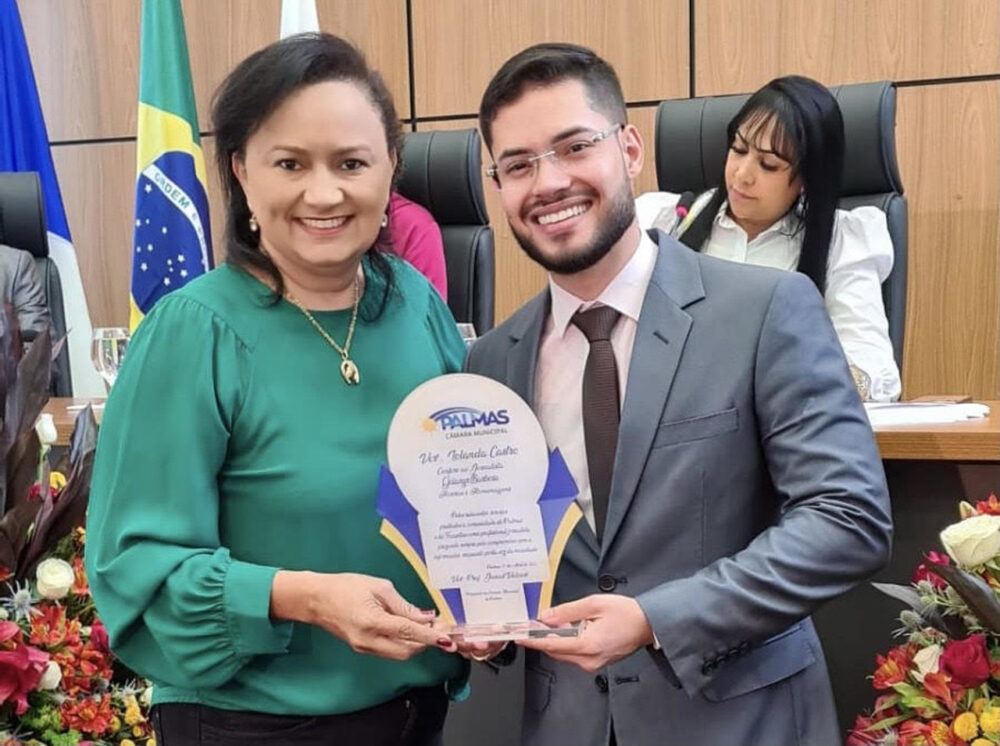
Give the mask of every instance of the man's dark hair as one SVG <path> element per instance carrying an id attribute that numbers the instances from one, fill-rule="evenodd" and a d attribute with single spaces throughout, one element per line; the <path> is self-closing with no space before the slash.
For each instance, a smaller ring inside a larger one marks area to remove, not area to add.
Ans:
<path id="1" fill-rule="evenodd" d="M 518 99 L 527 88 L 552 85 L 568 80 L 580 80 L 585 87 L 590 106 L 605 115 L 611 123 L 625 123 L 627 119 L 624 97 L 619 80 L 613 68 L 589 48 L 567 43 L 544 43 L 529 47 L 510 58 L 494 76 L 485 90 L 479 109 L 479 125 L 488 149 L 492 150 L 492 124 L 500 109 Z"/>

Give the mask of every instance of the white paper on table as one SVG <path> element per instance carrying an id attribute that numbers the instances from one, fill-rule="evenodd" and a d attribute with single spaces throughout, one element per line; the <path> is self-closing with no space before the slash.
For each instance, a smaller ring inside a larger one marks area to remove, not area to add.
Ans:
<path id="1" fill-rule="evenodd" d="M 890 403 L 865 403 L 865 409 L 872 427 L 902 425 L 945 424 L 985 418 L 990 412 L 990 408 L 986 405 L 978 403 L 897 402 L 896 402 Z"/>

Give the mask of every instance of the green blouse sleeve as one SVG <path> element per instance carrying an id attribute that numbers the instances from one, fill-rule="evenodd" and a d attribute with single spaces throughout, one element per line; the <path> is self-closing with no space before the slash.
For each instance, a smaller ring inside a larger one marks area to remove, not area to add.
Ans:
<path id="1" fill-rule="evenodd" d="M 276 569 L 238 561 L 219 543 L 217 475 L 227 452 L 229 433 L 252 371 L 245 345 L 216 314 L 193 299 L 171 295 L 160 302 L 137 330 L 106 406 L 98 441 L 87 524 L 86 566 L 95 603 L 108 630 L 114 652 L 139 673 L 160 682 L 192 688 L 216 688 L 233 677 L 255 655 L 285 653 L 291 634 L 291 624 L 273 624 L 269 617 L 270 589 Z"/>
<path id="2" fill-rule="evenodd" d="M 459 372 L 462 368 L 466 352 L 465 342 L 458 331 L 455 320 L 451 312 L 439 294 L 428 284 L 428 305 L 427 322 L 430 333 L 440 353 L 445 373 L 452 373 Z"/>

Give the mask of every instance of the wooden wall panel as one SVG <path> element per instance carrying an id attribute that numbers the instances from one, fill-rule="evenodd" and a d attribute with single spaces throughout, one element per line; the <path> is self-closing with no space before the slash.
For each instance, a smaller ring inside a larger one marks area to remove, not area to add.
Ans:
<path id="1" fill-rule="evenodd" d="M 137 100 L 140 3 L 132 0 L 17 0 L 50 139 L 56 141 L 130 136 L 135 134 Z"/>
<path id="2" fill-rule="evenodd" d="M 496 284 L 495 288 L 496 320 L 498 324 L 507 318 L 518 308 L 542 289 L 546 281 L 546 273 L 523 253 L 512 233 L 503 210 L 498 193 L 493 183 L 483 174 L 483 187 L 491 225 L 494 229 L 496 258 Z M 634 184 L 635 194 L 655 189 L 655 169 L 653 161 L 652 138 L 655 107 L 642 107 L 629 110 L 629 119 L 640 131 L 646 146 L 646 158 L 643 171 Z M 420 131 L 465 129 L 478 127 L 475 119 L 417 124 Z M 484 166 L 490 163 L 489 155 L 484 146 L 482 157 Z"/>
<path id="3" fill-rule="evenodd" d="M 695 0 L 695 93 L 701 95 L 752 91 L 776 76 L 799 72 L 831 85 L 884 79 L 897 80 L 936 78 L 1000 73 L 1000 4 L 993 0 Z"/>
<path id="4" fill-rule="evenodd" d="M 930 393 L 967 393 L 979 398 L 1000 399 L 1000 222 L 1000 143 L 997 136 L 1000 119 L 1000 82 L 985 82 L 900 89 L 898 96 L 897 131 L 899 161 L 909 203 L 909 263 L 906 335 L 904 357 L 904 393 L 909 398 Z"/>
<path id="5" fill-rule="evenodd" d="M 569 41 L 589 46 L 614 65 L 621 79 L 627 101 L 650 100 L 687 95 L 688 85 L 688 59 L 687 0 L 412 0 L 414 39 L 414 80 L 417 117 L 451 114 L 474 114 L 489 79 L 506 59 L 526 46 L 543 41 Z"/>
<path id="6" fill-rule="evenodd" d="M 135 136 L 139 64 L 140 3 L 135 0 L 18 0 L 51 142 Z M 281 0 L 184 0 L 183 8 L 200 131 L 209 131 L 211 95 L 230 69 L 249 54 L 278 38 Z M 409 102 L 405 5 L 404 0 L 317 0 L 320 28 L 349 38 L 365 50 L 371 63 L 384 74 L 402 117 L 409 117 Z"/>
<path id="7" fill-rule="evenodd" d="M 135 147 L 132 141 L 53 147 L 52 152 L 76 252 L 93 326 L 127 326 L 134 202 L 135 168 Z"/>
<path id="8" fill-rule="evenodd" d="M 654 191 L 658 188 L 656 184 L 654 135 L 656 106 L 629 108 L 628 113 L 629 121 L 637 127 L 643 140 L 645 157 L 643 168 L 638 178 L 633 182 L 633 192 L 637 195 L 647 191 Z"/>

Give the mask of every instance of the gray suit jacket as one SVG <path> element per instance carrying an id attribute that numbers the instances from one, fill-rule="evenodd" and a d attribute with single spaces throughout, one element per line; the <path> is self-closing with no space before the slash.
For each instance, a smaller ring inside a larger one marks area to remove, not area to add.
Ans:
<path id="1" fill-rule="evenodd" d="M 12 304 L 20 327 L 22 339 L 31 340 L 39 333 L 50 326 L 50 314 L 46 299 L 46 294 L 37 270 L 34 257 L 27 252 L 0 243 L 0 301 Z M 4 314 L 0 313 L 0 324 L 3 323 Z"/>
<path id="2" fill-rule="evenodd" d="M 630 366 L 603 545 L 582 520 L 568 545 L 557 575 L 554 604 L 609 590 L 637 598 L 663 649 L 643 649 L 593 675 L 529 651 L 526 660 L 524 743 L 535 746 L 607 746 L 612 719 L 620 746 L 704 745 L 831 746 L 841 743 L 824 657 L 809 614 L 823 602 L 842 593 L 886 563 L 891 542 L 889 499 L 880 457 L 842 352 L 817 290 L 803 275 L 726 262 L 697 253 L 660 234 L 658 259 L 641 311 Z M 537 351 L 550 303 L 545 290 L 471 349 L 466 368 L 505 383 L 532 404 Z"/>

